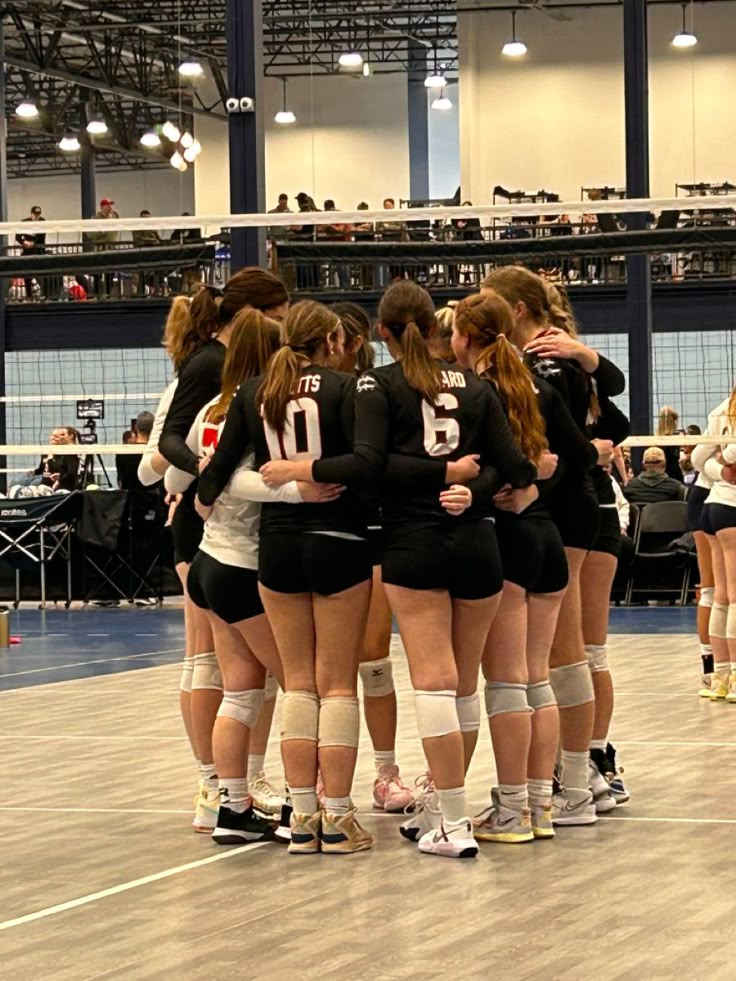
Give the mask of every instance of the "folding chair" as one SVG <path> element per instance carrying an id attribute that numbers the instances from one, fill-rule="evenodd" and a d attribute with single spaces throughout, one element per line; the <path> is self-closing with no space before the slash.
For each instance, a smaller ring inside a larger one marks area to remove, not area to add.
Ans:
<path id="1" fill-rule="evenodd" d="M 685 604 L 690 574 L 689 567 L 681 552 L 670 547 L 672 540 L 687 532 L 687 504 L 683 501 L 668 501 L 647 504 L 642 508 L 635 537 L 635 548 L 626 600 L 629 605 L 635 593 L 678 595 L 680 606 Z M 637 585 L 637 580 L 645 571 L 648 577 L 646 586 Z M 658 574 L 653 583 L 651 572 Z"/>
<path id="2" fill-rule="evenodd" d="M 5 558 L 15 569 L 15 593 L 14 608 L 18 607 L 20 600 L 20 575 L 22 567 L 38 566 L 40 573 L 41 609 L 46 607 L 46 565 L 58 556 L 66 561 L 66 608 L 70 606 L 72 598 L 71 543 L 72 532 L 81 513 L 81 495 L 78 491 L 67 494 L 57 494 L 36 498 L 1 499 L 0 504 L 0 558 Z"/>

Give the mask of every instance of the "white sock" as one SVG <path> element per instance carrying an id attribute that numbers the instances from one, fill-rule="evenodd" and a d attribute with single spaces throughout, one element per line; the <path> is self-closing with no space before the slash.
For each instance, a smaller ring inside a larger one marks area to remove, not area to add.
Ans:
<path id="1" fill-rule="evenodd" d="M 547 806 L 551 800 L 553 791 L 553 780 L 528 779 L 527 786 L 530 805 L 535 806 Z"/>
<path id="2" fill-rule="evenodd" d="M 247 778 L 219 778 L 219 787 L 221 794 L 221 798 L 228 808 L 239 813 L 243 813 L 251 805 L 251 799 L 248 790 L 248 782 Z"/>
<path id="3" fill-rule="evenodd" d="M 380 773 L 381 769 L 386 766 L 395 766 L 395 751 L 374 751 L 374 760 L 377 773 Z"/>
<path id="4" fill-rule="evenodd" d="M 730 662 L 714 662 L 714 673 L 717 678 L 727 682 L 730 674 L 731 668 Z"/>
<path id="5" fill-rule="evenodd" d="M 441 789 L 437 788 L 436 792 L 443 818 L 452 823 L 456 823 L 467 817 L 467 811 L 465 789 L 464 787 L 449 789 Z"/>
<path id="6" fill-rule="evenodd" d="M 506 785 L 500 784 L 498 789 L 499 793 L 500 803 L 505 807 L 520 812 L 528 807 L 528 793 L 526 785 Z"/>
<path id="7" fill-rule="evenodd" d="M 304 815 L 311 815 L 316 814 L 319 809 L 319 805 L 316 792 L 316 786 L 301 788 L 290 787 L 292 804 L 294 812 Z"/>
<path id="8" fill-rule="evenodd" d="M 247 765 L 247 774 L 248 780 L 254 780 L 260 774 L 264 772 L 265 766 L 265 755 L 257 755 L 249 754 Z"/>
<path id="9" fill-rule="evenodd" d="M 325 797 L 324 808 L 327 813 L 340 816 L 346 814 L 352 809 L 352 799 L 348 796 L 336 798 Z"/>
<path id="10" fill-rule="evenodd" d="M 214 764 L 205 764 L 200 762 L 199 765 L 200 776 L 203 784 L 208 793 L 214 793 L 218 788 L 218 783 L 217 779 L 216 768 Z"/>
<path id="11" fill-rule="evenodd" d="M 561 782 L 566 790 L 575 790 L 588 792 L 588 772 L 589 752 L 572 752 L 563 750 L 561 752 Z"/>
<path id="12" fill-rule="evenodd" d="M 590 745 L 591 750 L 599 750 L 605 753 L 607 745 L 607 737 L 602 739 L 592 739 Z"/>

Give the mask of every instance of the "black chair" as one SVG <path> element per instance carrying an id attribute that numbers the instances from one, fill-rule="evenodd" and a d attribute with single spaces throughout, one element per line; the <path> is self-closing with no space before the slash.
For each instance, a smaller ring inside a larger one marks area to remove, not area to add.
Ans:
<path id="1" fill-rule="evenodd" d="M 685 605 L 690 576 L 690 565 L 681 551 L 671 547 L 672 540 L 687 532 L 687 504 L 683 501 L 667 501 L 644 505 L 640 513 L 634 542 L 635 546 L 630 579 L 625 603 L 630 604 L 635 593 L 651 595 L 665 595 L 679 598 L 680 605 Z"/>

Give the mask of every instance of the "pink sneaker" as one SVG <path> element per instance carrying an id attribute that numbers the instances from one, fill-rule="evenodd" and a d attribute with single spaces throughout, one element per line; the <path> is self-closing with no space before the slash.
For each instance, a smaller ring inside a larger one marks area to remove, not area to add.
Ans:
<path id="1" fill-rule="evenodd" d="M 374 800 L 374 808 L 390 813 L 402 813 L 414 803 L 414 798 L 412 792 L 401 780 L 398 765 L 388 765 L 382 767 L 374 784 L 373 792 Z"/>

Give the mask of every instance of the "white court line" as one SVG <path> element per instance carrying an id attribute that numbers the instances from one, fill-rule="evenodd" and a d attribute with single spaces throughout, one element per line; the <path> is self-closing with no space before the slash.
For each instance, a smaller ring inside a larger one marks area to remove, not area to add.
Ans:
<path id="1" fill-rule="evenodd" d="M 110 813 L 119 814 L 185 815 L 191 815 L 191 809 L 187 810 L 145 809 L 110 808 L 40 807 L 20 807 L 0 805 L 0 811 L 21 812 L 64 813 L 95 814 L 106 814 Z"/>
<path id="2" fill-rule="evenodd" d="M 160 635 L 157 633 L 137 633 L 133 635 L 136 637 L 156 637 Z"/>
<path id="3" fill-rule="evenodd" d="M 90 637 L 108 637 L 111 635 L 108 633 L 88 633 L 87 636 Z"/>
<path id="4" fill-rule="evenodd" d="M 656 817 L 651 817 L 618 815 L 620 816 L 600 822 L 604 824 L 622 821 L 634 821 L 648 823 L 670 823 L 693 824 L 726 824 L 731 825 L 736 824 L 736 819 L 698 818 Z"/>
<path id="5" fill-rule="evenodd" d="M 5 921 L 0 923 L 0 931 L 23 925 L 63 912 L 73 909 L 143 886 L 204 866 L 262 847 L 270 842 L 255 842 L 178 866 L 134 880 L 116 885 L 100 891 Z"/>
<path id="6" fill-rule="evenodd" d="M 0 674 L 0 679 L 22 676 L 40 673 L 54 672 L 68 668 L 128 660 L 154 657 L 159 655 L 173 653 L 180 653 L 184 648 L 175 648 L 175 649 L 159 651 L 141 654 L 121 656 L 112 658 L 106 658 L 76 662 L 40 668 L 5 674 Z"/>

